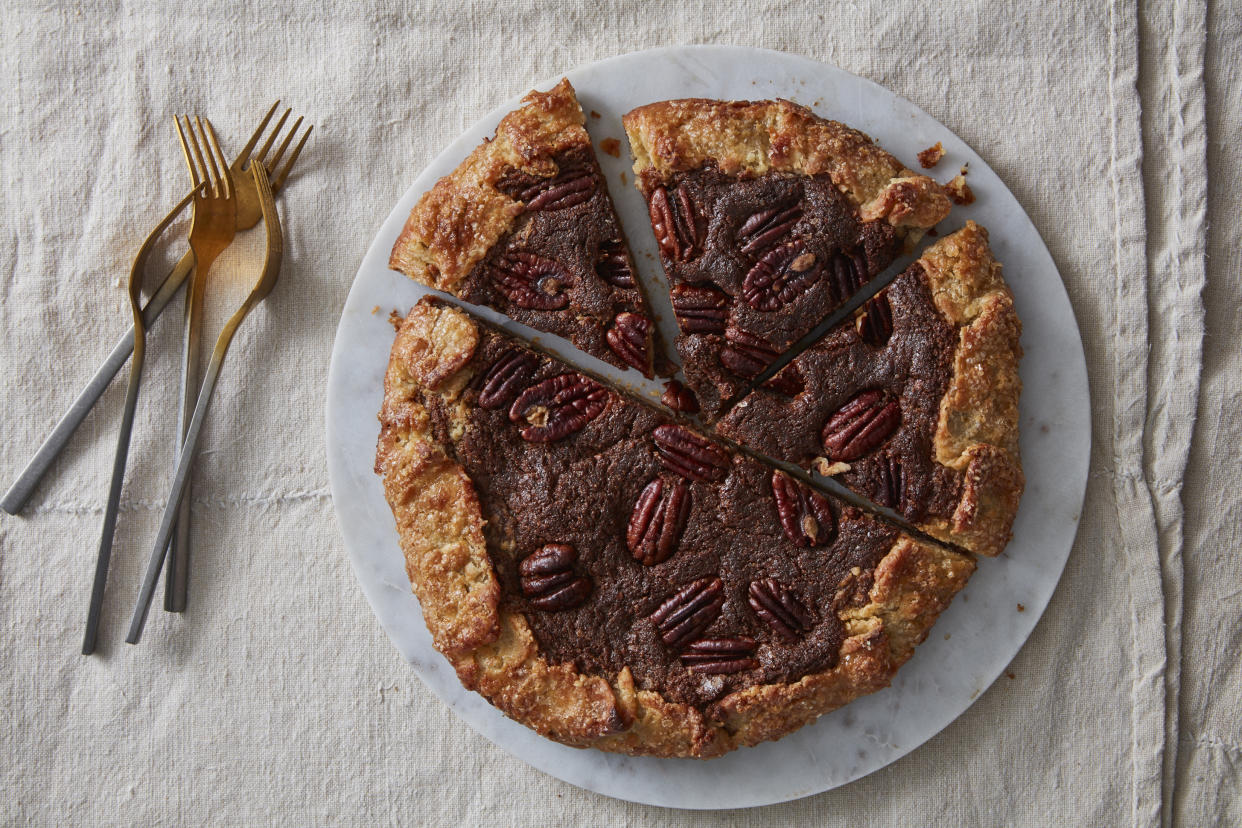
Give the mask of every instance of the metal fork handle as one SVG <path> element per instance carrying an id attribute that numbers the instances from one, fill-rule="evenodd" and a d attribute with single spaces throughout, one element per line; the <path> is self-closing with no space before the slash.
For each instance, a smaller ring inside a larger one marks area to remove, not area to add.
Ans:
<path id="1" fill-rule="evenodd" d="M 201 344 L 205 289 L 204 268 L 200 268 L 191 279 L 187 293 L 176 433 L 177 454 L 173 463 L 180 461 L 180 448 L 184 445 L 197 400 L 198 378 L 201 362 Z M 190 484 L 188 480 L 180 506 L 168 555 L 164 602 L 164 610 L 171 612 L 184 612 L 187 604 L 189 558 L 190 554 Z"/>
<path id="2" fill-rule="evenodd" d="M 126 641 L 132 644 L 138 644 L 145 623 L 161 568 L 167 555 L 169 542 L 196 450 L 202 424 L 216 384 L 223 361 L 233 338 L 245 318 L 272 290 L 278 276 L 283 256 L 283 233 L 266 172 L 260 164 L 250 170 L 260 197 L 267 234 L 267 247 L 262 274 L 240 307 L 227 321 L 217 339 L 198 397 L 186 440 L 181 449 L 172 487 L 134 611 Z"/>
<path id="3" fill-rule="evenodd" d="M 180 507 L 186 488 L 205 416 L 218 379 L 222 363 L 233 336 L 238 326 L 250 308 L 248 304 L 230 319 L 220 337 L 212 354 L 187 432 L 187 436 L 180 450 L 169 497 L 164 511 L 126 639 L 129 644 L 137 644 L 140 639 L 160 573 L 167 555 Z"/>
<path id="4" fill-rule="evenodd" d="M 135 352 L 126 394 L 123 416 L 119 432 L 93 582 L 86 627 L 81 651 L 83 655 L 91 655 L 95 650 L 102 606 L 120 501 L 143 365 L 143 349 L 140 345 Z"/>
<path id="5" fill-rule="evenodd" d="M 143 308 L 138 305 L 142 273 L 151 249 L 156 241 L 196 195 L 198 188 L 194 189 L 164 217 L 143 243 L 134 259 L 129 278 L 129 300 L 133 322 L 132 329 L 134 348 L 123 416 L 118 433 L 118 439 L 103 526 L 82 648 L 82 655 L 91 655 L 95 648 L 123 483 L 145 353 L 145 328 Z"/>
<path id="6" fill-rule="evenodd" d="M 17 514 L 23 507 L 43 477 L 134 350 L 134 330 L 132 326 L 120 340 L 39 448 L 29 463 L 0 501 L 0 508 L 10 514 Z M 143 323 L 149 327 L 156 320 L 185 282 L 193 268 L 194 259 L 192 253 L 186 253 L 143 308 Z"/>

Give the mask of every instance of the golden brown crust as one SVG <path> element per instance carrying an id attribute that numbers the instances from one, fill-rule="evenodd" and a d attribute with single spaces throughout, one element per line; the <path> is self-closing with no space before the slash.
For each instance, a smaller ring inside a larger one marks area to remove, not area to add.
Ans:
<path id="1" fill-rule="evenodd" d="M 539 177 L 551 177 L 558 171 L 552 156 L 574 147 L 591 145 L 581 110 L 569 81 L 565 79 L 547 93 L 532 92 L 523 98 L 523 106 L 502 118 L 494 138 L 475 149 L 453 172 L 441 179 L 416 203 L 392 251 L 389 266 L 433 288 L 457 295 L 458 284 L 512 226 L 524 206 L 498 190 L 495 184 L 513 168 Z"/>
<path id="2" fill-rule="evenodd" d="M 391 362 L 402 366 L 413 381 L 430 390 L 437 390 L 443 381 L 454 374 L 469 362 L 479 342 L 478 328 L 462 314 L 453 312 L 445 306 L 429 303 L 418 303 L 410 312 L 403 324 L 405 331 L 394 340 Z"/>
<path id="3" fill-rule="evenodd" d="M 1024 484 L 1018 446 L 1020 379 L 1018 371 L 1021 328 L 1010 292 L 1001 275 L 1001 266 L 991 254 L 986 230 L 973 222 L 929 247 L 919 259 L 938 311 L 959 330 L 959 341 L 954 352 L 951 383 L 940 405 L 940 415 L 934 439 L 935 460 L 964 474 L 962 496 L 951 520 L 934 521 L 922 527 L 935 537 L 958 544 L 970 551 L 993 557 L 1001 552 L 1008 542 Z"/>
<path id="4" fill-rule="evenodd" d="M 871 619 L 879 619 L 888 638 L 895 669 L 909 659 L 917 645 L 923 641 L 941 612 L 946 609 L 954 595 L 965 585 L 975 568 L 975 562 L 969 557 L 904 537 L 875 569 L 869 594 L 869 602 L 860 608 L 843 611 L 841 615 L 852 623 L 861 623 Z"/>
<path id="5" fill-rule="evenodd" d="M 486 555 L 479 507 L 474 487 L 462 469 L 432 439 L 428 414 L 421 402 L 416 371 L 434 375 L 441 371 L 421 360 L 408 364 L 403 357 L 427 351 L 411 340 L 430 312 L 430 305 L 419 304 L 395 342 L 386 380 L 375 471 L 383 477 L 386 497 L 394 513 L 408 572 L 436 647 L 454 663 L 498 635 L 497 607 L 500 591 Z M 448 353 L 448 349 L 436 348 L 435 353 Z"/>
<path id="6" fill-rule="evenodd" d="M 408 573 L 436 647 L 451 661 L 465 687 L 477 690 L 506 714 L 546 736 L 566 744 L 632 754 L 704 758 L 786 734 L 857 697 L 884 687 L 974 567 L 965 557 L 901 536 L 877 567 L 872 584 L 862 599 L 840 613 L 848 633 L 836 667 L 789 684 L 760 685 L 727 696 L 705 712 L 668 700 L 653 691 L 637 689 L 628 668 L 611 677 L 583 675 L 567 664 L 551 664 L 543 657 L 523 615 L 500 608 L 499 586 L 485 545 L 482 512 L 471 481 L 432 432 L 425 404 L 427 394 L 437 394 L 453 409 L 471 375 L 469 363 L 480 338 L 477 326 L 462 311 L 425 299 L 415 306 L 397 334 L 386 379 L 376 466 L 395 517 Z"/>
<path id="7" fill-rule="evenodd" d="M 810 110 L 786 100 L 743 102 L 685 99 L 653 103 L 626 113 L 623 120 L 635 159 L 634 168 L 640 184 L 649 174 L 665 182 L 675 174 L 713 164 L 726 174 L 755 176 L 774 171 L 807 175 L 827 175 L 858 209 L 863 222 L 884 219 L 913 238 L 945 217 L 951 206 L 945 191 L 932 179 L 909 170 L 867 136 L 842 124 L 815 116 Z"/>

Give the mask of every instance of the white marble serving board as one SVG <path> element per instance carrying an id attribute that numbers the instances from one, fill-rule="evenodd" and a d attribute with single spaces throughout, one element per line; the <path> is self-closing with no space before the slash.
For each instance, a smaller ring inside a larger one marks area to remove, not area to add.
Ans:
<path id="1" fill-rule="evenodd" d="M 1011 545 L 999 559 L 981 561 L 978 571 L 889 689 L 863 698 L 782 739 L 708 761 L 635 758 L 563 747 L 504 717 L 477 694 L 463 690 L 448 662 L 434 650 L 406 576 L 391 514 L 373 469 L 382 381 L 393 336 L 389 310 L 407 311 L 426 290 L 386 267 L 389 252 L 416 199 L 493 131 L 501 116 L 518 105 L 517 96 L 481 120 L 435 159 L 396 204 L 362 263 L 342 314 L 332 357 L 327 398 L 327 438 L 330 484 L 342 532 L 358 581 L 388 635 L 430 689 L 486 738 L 538 769 L 581 787 L 626 800 L 682 808 L 721 809 L 769 804 L 815 794 L 855 780 L 900 758 L 951 723 L 997 678 L 1028 638 L 1058 582 L 1077 530 L 1086 480 L 1090 437 L 1088 389 L 1082 344 L 1068 297 L 1049 253 L 1021 206 L 987 164 L 955 135 L 912 104 L 879 86 L 827 65 L 777 52 L 731 47 L 676 47 L 624 55 L 567 72 L 585 111 L 602 115 L 586 121 L 596 145 L 608 137 L 622 140 L 621 159 L 599 156 L 644 281 L 662 280 L 645 206 L 634 186 L 620 116 L 635 106 L 667 98 L 700 97 L 731 99 L 788 98 L 866 132 L 909 165 L 918 151 L 940 140 L 948 152 L 934 173 L 946 181 L 966 161 L 977 202 L 955 210 L 939 229 L 946 233 L 972 218 L 987 226 L 1023 323 L 1021 446 L 1027 482 Z M 654 289 L 660 326 L 671 342 L 671 312 Z M 620 373 L 599 361 L 583 360 L 593 370 L 616 378 Z M 564 344 L 545 334 L 540 343 L 565 354 Z M 507 322 L 504 326 L 529 336 L 534 332 Z M 622 378 L 641 387 L 635 371 Z M 533 86 L 549 89 L 555 78 Z"/>

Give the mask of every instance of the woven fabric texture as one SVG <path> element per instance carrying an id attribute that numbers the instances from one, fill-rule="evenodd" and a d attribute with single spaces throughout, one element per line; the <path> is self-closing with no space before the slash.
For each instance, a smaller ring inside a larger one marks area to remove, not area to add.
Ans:
<path id="1" fill-rule="evenodd" d="M 273 295 L 242 328 L 220 383 L 192 481 L 194 572 L 185 616 L 154 611 L 141 647 L 121 643 L 171 473 L 180 303 L 152 331 L 97 657 L 78 654 L 125 382 L 115 381 L 20 517 L 0 515 L 0 753 L 2 824 L 564 825 L 1186 825 L 1242 823 L 1238 786 L 1242 752 L 1242 583 L 1235 558 L 1242 543 L 1242 493 L 1236 459 L 1242 432 L 1242 321 L 1236 311 L 1242 267 L 1241 166 L 1234 139 L 1242 130 L 1242 18 L 1236 5 L 1186 0 L 1047 5 L 1016 2 L 723 3 L 502 0 L 394 4 L 322 0 L 247 10 L 220 2 L 25 4 L 5 0 L 0 38 L 0 224 L 8 242 L 0 245 L 0 485 L 8 485 L 130 321 L 124 283 L 138 242 L 187 185 L 170 115 L 204 113 L 234 149 L 278 96 L 317 127 L 281 200 L 286 223 L 285 271 Z M 836 791 L 764 809 L 698 814 L 635 805 L 580 790 L 529 768 L 476 735 L 424 688 L 381 631 L 350 571 L 326 486 L 323 393 L 337 319 L 357 266 L 392 204 L 440 148 L 500 102 L 576 65 L 645 47 L 720 42 L 778 49 L 825 61 L 885 85 L 951 128 L 988 160 L 1030 214 L 1064 277 L 1086 345 L 1094 413 L 1090 481 L 1076 545 L 1046 614 L 1008 672 L 949 728 L 897 763 Z M 221 259 L 221 273 L 244 270 L 244 249 Z"/>

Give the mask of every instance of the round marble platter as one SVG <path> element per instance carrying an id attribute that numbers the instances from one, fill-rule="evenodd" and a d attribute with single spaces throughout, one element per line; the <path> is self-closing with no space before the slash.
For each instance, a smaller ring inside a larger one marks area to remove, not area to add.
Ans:
<path id="1" fill-rule="evenodd" d="M 1085 357 L 1073 311 L 1054 263 L 1023 208 L 982 159 L 954 134 L 911 103 L 869 81 L 827 65 L 787 54 L 743 47 L 669 47 L 615 57 L 566 73 L 580 99 L 597 150 L 610 137 L 621 142 L 620 159 L 601 151 L 598 156 L 644 280 L 650 285 L 663 281 L 645 206 L 634 186 L 621 116 L 635 106 L 668 98 L 699 97 L 730 99 L 788 98 L 870 134 L 885 148 L 912 166 L 917 151 L 942 141 L 947 154 L 932 174 L 946 181 L 966 162 L 976 203 L 956 208 L 939 229 L 943 236 L 972 218 L 987 227 L 1023 323 L 1021 448 L 1027 483 L 1010 546 L 998 559 L 980 561 L 979 569 L 888 688 L 850 704 L 785 738 L 706 761 L 630 757 L 561 746 L 506 718 L 476 693 L 464 690 L 447 661 L 434 649 L 408 582 L 394 524 L 373 466 L 382 384 L 394 332 L 388 318 L 392 309 L 404 314 L 427 290 L 387 267 L 389 251 L 418 197 L 452 169 L 519 103 L 520 94 L 503 104 L 446 148 L 411 185 L 382 225 L 356 275 L 336 336 L 327 391 L 327 441 L 330 484 L 338 519 L 357 579 L 386 632 L 426 685 L 479 733 L 523 761 L 571 784 L 621 799 L 670 807 L 716 809 L 765 805 L 820 793 L 864 776 L 902 757 L 948 726 L 1000 675 L 1031 633 L 1056 586 L 1076 534 L 1085 487 L 1091 437 Z M 572 351 L 565 344 L 484 311 L 480 314 L 641 392 L 658 395 L 658 386 Z M 675 334 L 671 312 L 659 289 L 649 290 L 666 342 Z M 545 91 L 559 79 L 533 85 Z"/>

